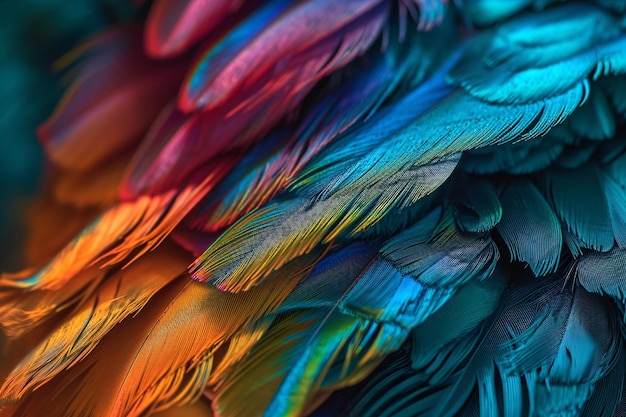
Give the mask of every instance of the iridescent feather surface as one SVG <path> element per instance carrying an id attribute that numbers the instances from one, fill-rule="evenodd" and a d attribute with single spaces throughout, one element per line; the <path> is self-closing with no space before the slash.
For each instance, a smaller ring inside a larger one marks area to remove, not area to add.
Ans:
<path id="1" fill-rule="evenodd" d="M 626 1 L 442 0 L 156 0 L 129 2 L 125 19 L 116 19 L 60 59 L 68 83 L 54 111 L 36 130 L 46 157 L 41 192 L 23 211 L 22 268 L 0 273 L 0 328 L 4 335 L 0 392 L 0 416 L 207 416 L 226 417 L 349 416 L 624 417 L 626 407 Z"/>

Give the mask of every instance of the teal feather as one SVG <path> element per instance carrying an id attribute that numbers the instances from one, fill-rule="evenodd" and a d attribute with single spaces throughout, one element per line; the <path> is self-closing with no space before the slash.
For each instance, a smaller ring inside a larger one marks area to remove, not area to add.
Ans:
<path id="1" fill-rule="evenodd" d="M 498 257 L 498 251 L 489 237 L 484 234 L 463 235 L 454 228 L 453 221 L 449 215 L 445 216 L 441 225 L 440 210 L 435 210 L 423 220 L 389 240 L 380 249 L 380 253 L 373 253 L 373 247 L 363 244 L 353 244 L 331 255 L 317 265 L 309 278 L 301 283 L 287 299 L 278 311 L 282 312 L 298 308 L 326 307 L 337 306 L 342 313 L 381 323 L 391 323 L 409 330 L 420 324 L 435 312 L 461 288 L 472 280 L 485 280 L 493 273 Z"/>
<path id="2" fill-rule="evenodd" d="M 588 291 L 602 295 L 606 294 L 622 302 L 626 301 L 626 277 L 623 272 L 626 271 L 626 251 L 616 248 L 608 252 L 602 253 L 594 252 L 586 253 L 577 260 L 575 268 L 575 275 L 580 285 Z"/>
<path id="3" fill-rule="evenodd" d="M 350 159 L 350 163 L 336 163 L 338 155 L 328 161 L 324 161 L 325 153 L 321 154 L 319 158 L 329 166 L 332 162 L 337 171 L 341 169 L 343 173 L 337 176 L 331 176 L 330 185 L 326 186 L 322 194 L 323 198 L 340 189 L 345 190 L 357 187 L 363 187 L 383 176 L 388 178 L 399 175 L 408 169 L 425 165 L 443 157 L 471 149 L 521 140 L 529 140 L 543 135 L 552 127 L 559 124 L 587 99 L 587 82 L 582 82 L 563 94 L 549 98 L 541 102 L 520 105 L 504 106 L 484 103 L 466 94 L 458 92 L 445 99 L 436 107 L 408 125 L 390 134 L 388 125 L 385 128 L 386 136 L 376 137 L 375 131 L 350 142 L 345 151 L 357 156 Z M 372 147 L 368 140 L 379 140 L 383 138 L 390 138 L 384 141 L 384 146 Z M 346 144 L 340 138 L 333 146 L 329 147 L 329 153 Z M 318 171 L 320 162 L 313 161 L 311 171 Z M 409 103 L 398 103 L 403 106 Z"/>
<path id="4" fill-rule="evenodd" d="M 463 12 L 467 14 L 471 22 L 481 25 L 489 25 L 503 20 L 530 7 L 534 9 L 542 9 L 553 3 L 564 0 L 512 0 L 508 1 L 490 0 L 465 0 L 463 3 Z"/>
<path id="5" fill-rule="evenodd" d="M 475 180 L 460 186 L 454 190 L 455 216 L 456 222 L 459 230 L 466 232 L 484 232 L 490 230 L 498 224 L 502 217 L 502 207 L 496 191 L 492 184 L 486 181 Z"/>
<path id="6" fill-rule="evenodd" d="M 581 137 L 593 140 L 601 140 L 610 138 L 614 136 L 616 129 L 616 120 L 613 113 L 613 109 L 608 99 L 602 90 L 593 85 L 590 91 L 589 99 L 573 115 L 568 124 L 571 130 Z"/>
<path id="7" fill-rule="evenodd" d="M 583 247 L 605 252 L 611 249 L 614 243 L 613 234 L 608 204 L 600 182 L 599 173 L 593 165 L 587 165 L 574 170 L 552 169 L 545 172 L 542 179 L 543 189 L 546 195 L 553 205 L 559 218 L 563 223 L 582 243 Z"/>
<path id="8" fill-rule="evenodd" d="M 379 416 L 383 417 L 400 416 L 423 416 L 432 415 L 432 408 L 437 405 L 436 401 L 424 401 L 429 394 L 428 382 L 432 380 L 434 385 L 448 377 L 459 363 L 475 346 L 476 336 L 480 334 L 481 323 L 496 310 L 498 300 L 504 289 L 503 275 L 496 273 L 493 278 L 485 281 L 474 281 L 463 288 L 454 296 L 437 312 L 413 331 L 411 345 L 407 345 L 397 354 L 381 366 L 380 370 L 364 386 L 357 396 L 358 400 L 349 416 Z M 450 408 L 456 407 L 450 403 Z"/>
<path id="9" fill-rule="evenodd" d="M 615 241 L 619 247 L 623 249 L 626 248 L 626 187 L 620 184 L 609 175 L 603 175 L 602 182 L 608 205 L 609 206 L 610 216 Z"/>
<path id="10" fill-rule="evenodd" d="M 421 282 L 428 285 L 450 286 L 454 287 L 463 285 L 471 279 L 485 280 L 492 274 L 500 253 L 487 233 L 463 233 L 456 228 L 455 221 L 449 210 L 443 212 L 435 227 L 431 228 L 433 218 L 431 216 L 402 232 L 385 243 L 381 251 L 383 256 L 391 261 L 401 272 L 414 276 Z"/>
<path id="11" fill-rule="evenodd" d="M 512 261 L 520 261 L 528 263 L 531 270 L 537 276 L 545 275 L 556 271 L 560 259 L 562 239 L 561 226 L 557 217 L 547 202 L 536 187 L 530 181 L 517 181 L 506 185 L 501 195 L 503 215 L 501 221 L 495 227 L 509 249 Z M 534 239 L 527 239 L 530 235 Z"/>
<path id="12" fill-rule="evenodd" d="M 368 268 L 341 300 L 338 307 L 344 313 L 367 319 L 375 320 L 377 322 L 392 323 L 405 329 L 409 330 L 422 322 L 444 304 L 455 292 L 455 287 L 435 286 L 427 286 L 414 277 L 400 273 L 393 265 L 383 259 L 378 258 Z"/>
<path id="13" fill-rule="evenodd" d="M 623 410 L 620 410 L 620 404 L 615 404 L 617 398 L 621 398 L 624 402 L 624 394 L 623 392 L 624 380 L 623 376 L 626 371 L 626 358 L 622 355 L 616 355 L 615 365 L 606 375 L 595 384 L 594 390 L 591 396 L 582 409 L 581 415 L 585 417 L 592 417 L 596 416 L 601 417 L 620 417 L 624 415 Z M 619 349 L 624 347 L 624 343 L 621 339 L 614 348 Z"/>
<path id="14" fill-rule="evenodd" d="M 449 75 L 451 82 L 459 84 L 472 95 L 488 102 L 511 104 L 533 102 L 564 93 L 591 75 L 624 73 L 625 46 L 626 38 L 620 36 L 620 22 L 608 14 L 596 8 L 581 4 L 573 4 L 544 12 L 521 16 L 503 25 L 494 33 L 486 33 L 471 40 L 463 56 Z"/>
<path id="15" fill-rule="evenodd" d="M 453 399 L 459 405 L 468 395 L 466 383 L 476 384 L 479 395 L 479 407 L 481 415 L 508 416 L 530 415 L 547 416 L 568 410 L 566 415 L 576 415 L 593 392 L 594 384 L 612 369 L 615 357 L 620 354 L 619 349 L 620 338 L 616 336 L 617 329 L 600 299 L 580 290 L 573 293 L 561 293 L 562 283 L 558 279 L 547 285 L 538 285 L 515 292 L 509 296 L 499 316 L 492 326 L 479 351 L 462 366 L 462 376 L 457 374 L 446 398 Z M 444 405 L 440 405 L 435 415 L 451 415 L 442 413 Z M 590 311 L 595 311 L 592 322 L 586 315 Z M 519 411 L 527 409 L 527 414 Z M 458 397 L 462 392 L 466 396 Z M 579 362 L 573 362 L 573 357 Z"/>
<path id="16" fill-rule="evenodd" d="M 605 168 L 610 176 L 612 178 L 622 187 L 626 187 L 626 152 L 624 152 L 616 157 L 605 166 Z"/>
<path id="17" fill-rule="evenodd" d="M 622 76 L 614 76 L 604 77 L 598 80 L 599 85 L 601 86 L 610 100 L 617 114 L 622 116 L 622 118 L 626 117 L 626 76 L 620 75 Z"/>
<path id="18" fill-rule="evenodd" d="M 547 167 L 561 155 L 565 147 L 564 140 L 551 134 L 556 128 L 545 136 L 531 141 L 487 147 L 467 152 L 462 161 L 462 168 L 470 172 L 480 174 L 490 174 L 500 172 L 515 174 L 527 174 L 536 172 Z"/>

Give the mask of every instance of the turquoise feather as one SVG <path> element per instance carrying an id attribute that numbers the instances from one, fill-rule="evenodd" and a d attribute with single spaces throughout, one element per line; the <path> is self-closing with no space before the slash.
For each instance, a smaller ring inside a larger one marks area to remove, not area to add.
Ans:
<path id="1" fill-rule="evenodd" d="M 501 195 L 503 217 L 496 227 L 498 232 L 510 251 L 512 261 L 522 261 L 528 263 L 531 270 L 537 276 L 549 274 L 556 271 L 560 260 L 562 240 L 561 226 L 556 215 L 536 187 L 530 181 L 517 181 L 506 185 Z M 532 240 L 528 240 L 528 236 L 533 236 Z"/>

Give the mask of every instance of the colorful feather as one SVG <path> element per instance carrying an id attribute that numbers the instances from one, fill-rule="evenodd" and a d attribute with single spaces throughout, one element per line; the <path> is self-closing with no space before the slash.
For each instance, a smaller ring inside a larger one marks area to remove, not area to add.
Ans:
<path id="1" fill-rule="evenodd" d="M 624 411 L 625 342 L 626 146 L 623 135 L 626 124 L 626 8 L 615 0 L 561 1 L 425 0 L 293 0 L 243 1 L 157 0 L 140 2 L 132 23 L 112 27 L 61 60 L 71 84 L 59 106 L 39 131 L 49 162 L 41 195 L 27 210 L 23 271 L 0 274 L 1 367 L 0 412 L 1 416 L 144 416 L 152 415 L 281 416 L 355 416 L 619 417 Z"/>
<path id="2" fill-rule="evenodd" d="M 139 140 L 156 115 L 179 85 L 184 67 L 177 62 L 169 62 L 163 65 L 155 65 L 142 54 L 140 32 L 135 27 L 112 32 L 85 46 L 90 52 L 83 63 L 79 64 L 79 76 L 67 92 L 50 119 L 40 127 L 39 134 L 50 157 L 56 163 L 72 170 L 86 170 Z"/>
<path id="3" fill-rule="evenodd" d="M 230 14 L 236 12 L 244 2 L 244 0 L 231 1 L 221 0 L 216 1 L 196 0 L 173 1 L 169 0 L 157 0 L 152 6 L 146 22 L 145 33 L 145 49 L 151 56 L 160 57 L 168 57 L 183 52 L 212 31 Z"/>

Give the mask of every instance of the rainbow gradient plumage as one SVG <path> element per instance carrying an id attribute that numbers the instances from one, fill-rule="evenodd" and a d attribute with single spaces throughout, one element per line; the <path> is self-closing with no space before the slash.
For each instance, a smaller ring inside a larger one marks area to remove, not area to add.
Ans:
<path id="1" fill-rule="evenodd" d="M 44 187 L 25 215 L 24 270 L 0 275 L 0 325 L 5 335 L 0 416 L 340 416 L 616 417 L 625 415 L 626 185 L 626 1 L 439 0 L 156 0 L 138 3 L 135 19 L 109 28 L 62 58 L 71 82 L 53 114 L 37 130 L 48 159 Z"/>

